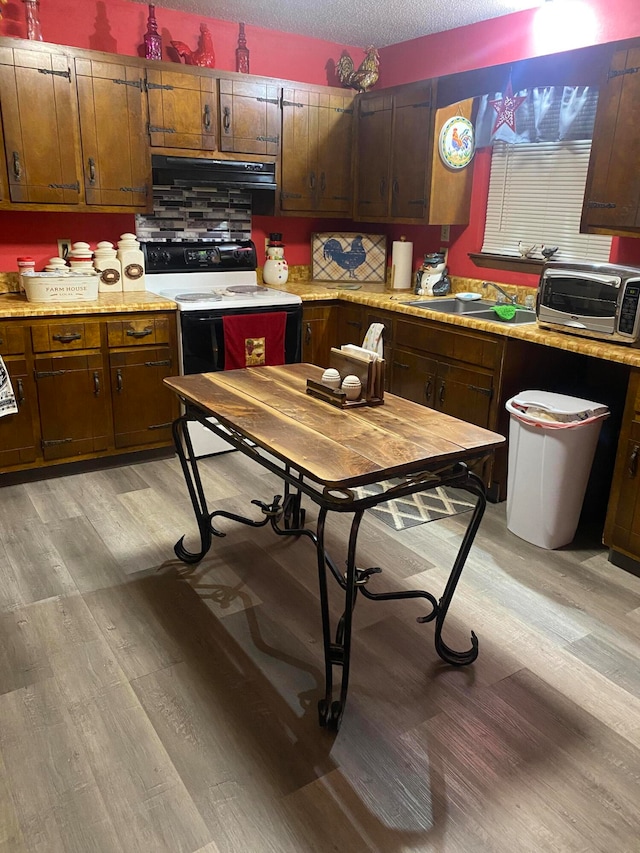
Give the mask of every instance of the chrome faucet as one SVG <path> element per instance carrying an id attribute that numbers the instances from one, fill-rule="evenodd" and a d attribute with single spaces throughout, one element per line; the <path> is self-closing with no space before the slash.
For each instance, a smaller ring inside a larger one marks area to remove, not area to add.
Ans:
<path id="1" fill-rule="evenodd" d="M 503 288 L 496 284 L 492 282 L 484 281 L 482 284 L 482 288 L 485 289 L 489 287 L 493 288 L 497 291 L 504 296 L 507 302 L 516 305 L 517 303 L 517 294 L 508 294 Z"/>

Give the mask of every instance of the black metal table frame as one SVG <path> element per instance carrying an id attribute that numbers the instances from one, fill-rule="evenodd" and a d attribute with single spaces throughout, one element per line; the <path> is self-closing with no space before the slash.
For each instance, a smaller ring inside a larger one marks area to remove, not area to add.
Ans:
<path id="1" fill-rule="evenodd" d="M 471 630 L 471 648 L 461 653 L 450 648 L 442 638 L 444 622 L 465 563 L 486 507 L 485 487 L 481 479 L 462 462 L 443 464 L 405 477 L 382 493 L 359 498 L 351 490 L 322 488 L 283 461 L 279 465 L 274 451 L 260 447 L 230 425 L 223 428 L 208 419 L 212 415 L 184 399 L 186 413 L 173 422 L 173 437 L 196 518 L 200 539 L 200 550 L 193 553 L 184 547 L 184 535 L 174 546 L 176 556 L 184 563 L 193 564 L 203 560 L 210 548 L 214 537 L 225 537 L 225 533 L 214 528 L 213 519 L 219 516 L 253 527 L 261 527 L 270 524 L 275 533 L 282 536 L 308 537 L 316 548 L 322 623 L 325 670 L 325 697 L 318 702 L 319 724 L 335 731 L 339 729 L 347 698 L 351 652 L 352 616 L 358 593 L 371 600 L 387 600 L 424 598 L 432 605 L 429 613 L 416 619 L 421 623 L 435 621 L 435 649 L 440 658 L 451 665 L 460 666 L 471 664 L 478 657 L 478 639 Z M 477 499 L 441 598 L 423 590 L 404 590 L 388 592 L 372 592 L 366 587 L 371 576 L 382 571 L 379 567 L 361 569 L 356 566 L 356 545 L 359 528 L 365 510 L 397 498 L 432 489 L 441 485 L 449 485 L 475 495 Z M 188 428 L 189 421 L 197 421 L 284 481 L 283 495 L 275 495 L 270 505 L 257 499 L 250 502 L 261 508 L 264 517 L 258 521 L 223 510 L 209 512 Z M 347 551 L 346 572 L 342 573 L 325 549 L 324 539 L 325 522 L 328 511 L 353 513 Z M 344 609 L 333 634 L 329 609 L 327 568 L 346 595 Z M 301 504 L 304 494 L 320 507 L 315 532 L 305 527 L 305 511 Z M 336 665 L 342 669 L 339 699 L 333 699 L 333 670 Z"/>

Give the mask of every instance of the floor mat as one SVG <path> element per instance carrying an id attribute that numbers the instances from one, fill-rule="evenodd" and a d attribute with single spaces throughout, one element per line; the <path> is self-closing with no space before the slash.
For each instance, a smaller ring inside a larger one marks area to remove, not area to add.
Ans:
<path id="1" fill-rule="evenodd" d="M 396 530 L 404 529 L 442 518 L 473 510 L 476 503 L 468 493 L 462 490 L 446 486 L 441 486 L 422 493 L 418 493 L 389 501 L 367 510 L 381 521 Z M 353 490 L 359 498 L 379 494 L 388 488 L 390 483 L 366 485 Z"/>

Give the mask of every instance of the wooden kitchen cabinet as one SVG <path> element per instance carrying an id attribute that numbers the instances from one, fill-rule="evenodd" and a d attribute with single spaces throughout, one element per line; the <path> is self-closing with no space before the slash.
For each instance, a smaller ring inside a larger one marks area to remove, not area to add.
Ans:
<path id="1" fill-rule="evenodd" d="M 151 147 L 183 149 L 198 151 L 214 151 L 218 149 L 218 108 L 217 81 L 208 70 L 190 68 L 179 71 L 146 67 L 146 82 L 149 122 L 148 128 Z"/>
<path id="2" fill-rule="evenodd" d="M 163 383 L 163 379 L 176 373 L 177 367 L 171 357 L 170 348 L 166 347 L 138 347 L 110 352 L 111 387 L 112 391 L 115 447 L 120 449 L 138 447 L 163 441 L 168 443 L 172 440 L 171 423 L 179 415 L 177 398 Z"/>
<path id="3" fill-rule="evenodd" d="M 220 150 L 224 152 L 245 153 L 260 155 L 278 155 L 280 148 L 280 87 L 276 83 L 250 79 L 220 78 L 219 83 L 220 125 Z"/>
<path id="4" fill-rule="evenodd" d="M 73 62 L 69 57 L 44 50 L 33 50 L 26 47 L 10 47 L 2 45 L 0 49 L 0 99 L 10 202 L 32 204 L 77 205 L 81 199 L 76 100 L 76 83 Z"/>
<path id="5" fill-rule="evenodd" d="M 19 404 L 19 413 L 0 419 L 0 474 L 55 464 L 112 455 L 123 452 L 172 446 L 171 423 L 178 415 L 178 400 L 163 384 L 164 377 L 177 373 L 177 328 L 174 314 L 166 312 L 142 312 L 137 314 L 108 317 L 93 315 L 6 321 L 0 324 L 0 352 L 5 360 Z"/>
<path id="6" fill-rule="evenodd" d="M 328 367 L 331 346 L 335 345 L 336 333 L 336 317 L 338 308 L 334 305 L 303 304 L 302 329 L 302 354 L 301 358 L 303 362 L 315 364 L 324 367 Z"/>
<path id="7" fill-rule="evenodd" d="M 432 81 L 424 81 L 394 88 L 383 93 L 360 95 L 357 123 L 356 193 L 354 215 L 356 219 L 368 220 L 389 219 L 406 222 L 423 222 L 427 221 L 430 169 L 433 142 L 432 113 Z"/>
<path id="8" fill-rule="evenodd" d="M 144 98 L 144 69 L 138 64 L 128 63 L 124 57 L 113 57 L 112 61 L 97 59 L 76 58 L 75 62 L 86 204 L 109 208 L 125 208 L 142 211 L 151 208 L 151 160 L 146 117 L 146 102 Z"/>
<path id="9" fill-rule="evenodd" d="M 280 208 L 282 212 L 336 215 L 348 215 L 352 206 L 352 176 L 354 95 L 338 89 L 312 89 L 284 86 L 282 100 L 282 158 Z"/>
<path id="10" fill-rule="evenodd" d="M 619 441 L 604 531 L 603 541 L 610 549 L 640 562 L 640 375 L 640 371 L 634 370 L 630 375 L 628 390 Z"/>
<path id="11" fill-rule="evenodd" d="M 615 50 L 606 78 L 601 83 L 584 199 L 581 227 L 582 231 L 605 231 L 623 234 L 627 233 L 636 234 L 640 231 L 640 137 L 637 132 L 637 117 L 640 107 L 640 42 L 636 42 L 631 48 Z"/>
<path id="12" fill-rule="evenodd" d="M 37 452 L 37 412 L 35 388 L 33 377 L 27 362 L 25 340 L 25 328 L 21 324 L 0 324 L 0 354 L 3 358 L 16 399 L 19 412 L 0 417 L 0 467 L 30 463 L 35 460 Z"/>
<path id="13" fill-rule="evenodd" d="M 344 344 L 355 344 L 361 346 L 363 342 L 364 335 L 366 331 L 365 324 L 365 307 L 360 305 L 344 303 L 340 303 L 338 308 L 337 323 L 337 331 L 336 346 L 340 346 Z"/>

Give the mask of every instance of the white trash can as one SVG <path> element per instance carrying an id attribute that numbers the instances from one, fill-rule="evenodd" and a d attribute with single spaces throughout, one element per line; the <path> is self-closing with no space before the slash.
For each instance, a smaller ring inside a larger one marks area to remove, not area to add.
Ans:
<path id="1" fill-rule="evenodd" d="M 507 492 L 507 528 L 522 539 L 545 549 L 555 549 L 572 542 L 577 527 L 602 422 L 609 414 L 608 407 L 595 402 L 555 393 L 534 390 L 522 392 L 507 401 L 506 408 L 510 415 Z"/>

